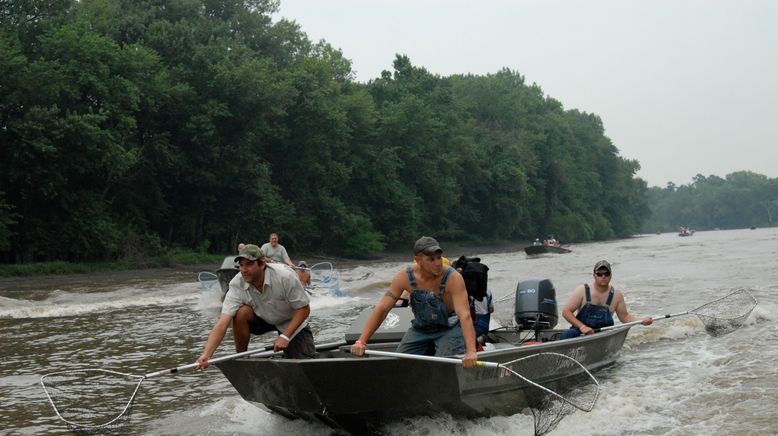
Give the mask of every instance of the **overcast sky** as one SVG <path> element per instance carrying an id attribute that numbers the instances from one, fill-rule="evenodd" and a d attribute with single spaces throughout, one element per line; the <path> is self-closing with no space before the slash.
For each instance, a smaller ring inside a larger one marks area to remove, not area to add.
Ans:
<path id="1" fill-rule="evenodd" d="M 775 178 L 778 172 L 778 0 L 674 0 L 652 1 L 610 0 L 281 0 L 279 16 L 296 21 L 312 41 L 326 40 L 350 59 L 358 81 L 363 82 L 379 77 L 382 70 L 391 70 L 395 54 L 406 54 L 414 65 L 443 76 L 464 73 L 486 75 L 507 67 L 524 75 L 527 84 L 537 83 L 547 95 L 560 101 L 566 107 L 600 115 L 608 135 L 625 158 L 638 160 L 642 168 L 637 174 L 653 186 L 689 184 L 696 174 L 724 176 L 734 171 L 749 170 Z"/>

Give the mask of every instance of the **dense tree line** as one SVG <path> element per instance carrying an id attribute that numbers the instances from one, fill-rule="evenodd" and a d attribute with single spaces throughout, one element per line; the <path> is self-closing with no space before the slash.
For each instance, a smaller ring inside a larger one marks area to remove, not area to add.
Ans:
<path id="1" fill-rule="evenodd" d="M 278 2 L 269 0 L 0 0 L 0 259 L 5 262 L 111 259 L 154 255 L 173 246 L 229 253 L 238 241 L 262 241 L 275 230 L 290 249 L 363 257 L 388 247 L 406 246 L 423 233 L 456 240 L 530 239 L 552 232 L 564 241 L 600 239 L 637 233 L 647 212 L 644 181 L 634 176 L 639 163 L 620 157 L 597 116 L 567 109 L 517 72 L 506 69 L 486 76 L 458 75 L 446 77 L 431 74 L 404 56 L 397 56 L 391 70 L 365 84 L 354 81 L 349 60 L 325 41 L 311 42 L 296 23 L 272 18 Z"/>
<path id="2" fill-rule="evenodd" d="M 772 226 L 778 217 L 778 178 L 771 179 L 763 175 L 747 171 L 740 171 L 729 174 L 724 178 L 713 175 L 706 177 L 700 174 L 694 177 L 692 184 L 677 186 L 670 182 L 665 188 L 651 187 L 648 191 L 648 202 L 652 213 L 645 222 L 643 232 L 666 231 L 677 231 L 680 225 L 697 229 L 725 229 Z"/>

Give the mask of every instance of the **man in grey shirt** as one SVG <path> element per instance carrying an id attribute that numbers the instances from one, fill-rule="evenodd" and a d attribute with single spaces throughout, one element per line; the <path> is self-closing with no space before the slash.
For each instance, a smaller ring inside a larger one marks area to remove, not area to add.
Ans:
<path id="1" fill-rule="evenodd" d="M 263 253 L 265 258 L 271 262 L 285 263 L 294 269 L 295 266 L 291 260 L 284 246 L 278 243 L 280 237 L 275 233 L 271 233 L 269 237 L 269 242 L 262 245 L 261 250 Z"/>
<path id="2" fill-rule="evenodd" d="M 209 336 L 203 352 L 197 360 L 198 369 L 208 368 L 208 361 L 225 336 L 227 329 L 232 321 L 236 352 L 247 351 L 251 334 L 261 334 L 272 331 L 280 333 L 273 343 L 273 351 L 283 351 L 286 358 L 313 358 L 315 354 L 315 347 L 312 333 L 308 323 L 310 311 L 308 296 L 295 273 L 285 265 L 268 263 L 264 259 L 262 250 L 257 245 L 249 244 L 241 248 L 235 260 L 240 265 L 240 273 L 231 280 L 228 291 L 224 299 L 221 313 Z"/>

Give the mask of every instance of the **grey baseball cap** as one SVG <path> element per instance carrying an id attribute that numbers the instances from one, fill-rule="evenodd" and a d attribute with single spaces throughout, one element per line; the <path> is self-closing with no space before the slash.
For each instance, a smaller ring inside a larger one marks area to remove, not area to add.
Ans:
<path id="1" fill-rule="evenodd" d="M 612 272 L 611 266 L 609 262 L 605 260 L 599 260 L 595 265 L 593 271 L 597 272 L 596 271 L 602 268 L 606 268 L 609 272 Z"/>
<path id="2" fill-rule="evenodd" d="M 427 236 L 423 236 L 417 240 L 414 245 L 414 255 L 419 253 L 423 253 L 425 255 L 431 255 L 439 251 L 443 252 L 437 240 L 431 237 Z"/>

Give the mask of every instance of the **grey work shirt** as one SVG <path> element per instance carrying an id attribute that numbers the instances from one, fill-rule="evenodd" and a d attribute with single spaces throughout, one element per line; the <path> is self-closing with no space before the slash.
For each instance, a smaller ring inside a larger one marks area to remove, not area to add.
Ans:
<path id="1" fill-rule="evenodd" d="M 275 262 L 286 263 L 291 261 L 285 248 L 283 245 L 279 244 L 274 248 L 269 242 L 262 245 L 261 250 L 264 256 L 271 259 Z"/>
<path id="2" fill-rule="evenodd" d="M 286 330 L 293 316 L 294 311 L 309 305 L 310 300 L 296 274 L 285 264 L 266 264 L 263 288 L 261 292 L 245 281 L 239 272 L 229 283 L 229 289 L 225 296 L 222 307 L 222 313 L 233 317 L 242 305 L 250 305 L 256 315 L 282 332 Z M 295 334 L 308 324 L 307 318 L 295 332 Z"/>

